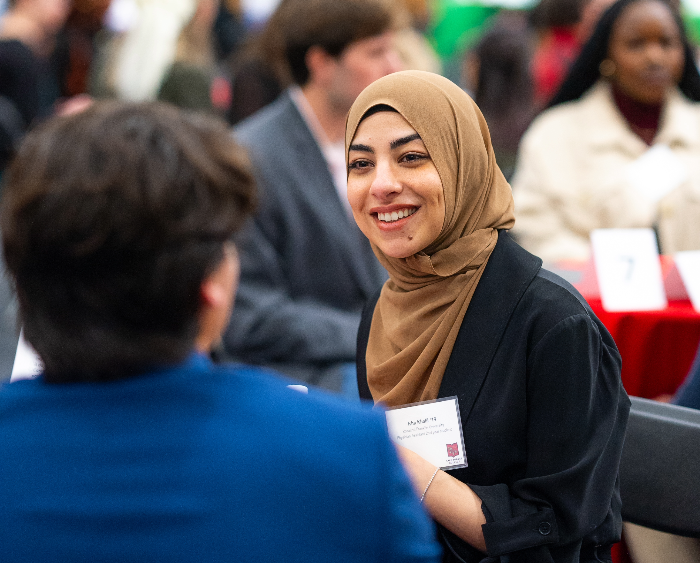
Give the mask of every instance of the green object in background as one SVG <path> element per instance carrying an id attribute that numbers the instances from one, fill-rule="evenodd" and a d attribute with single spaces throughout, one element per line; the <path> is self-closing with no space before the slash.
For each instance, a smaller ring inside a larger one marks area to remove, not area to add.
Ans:
<path id="1" fill-rule="evenodd" d="M 490 18 L 498 12 L 499 8 L 494 6 L 486 6 L 479 3 L 462 0 L 434 0 L 431 33 L 434 47 L 437 53 L 443 60 L 451 58 L 455 54 L 461 52 L 478 38 Z"/>
<path id="2" fill-rule="evenodd" d="M 681 10 L 689 40 L 696 45 L 700 45 L 700 0 L 681 0 Z"/>
<path id="3" fill-rule="evenodd" d="M 463 52 L 473 44 L 488 27 L 490 19 L 502 9 L 511 10 L 521 10 L 531 8 L 539 0 L 431 0 L 432 17 L 430 33 L 434 48 L 440 57 L 445 60 Z"/>
<path id="4" fill-rule="evenodd" d="M 432 0 L 432 18 L 429 35 L 434 48 L 438 55 L 443 61 L 447 61 L 462 53 L 478 40 L 482 33 L 488 28 L 490 19 L 501 9 L 527 9 L 536 4 L 538 0 Z M 700 0 L 681 0 L 682 12 L 689 39 L 696 45 L 700 45 Z"/>
<path id="5" fill-rule="evenodd" d="M 687 33 L 690 40 L 694 45 L 700 45 L 700 14 L 692 14 L 684 11 L 683 17 Z"/>

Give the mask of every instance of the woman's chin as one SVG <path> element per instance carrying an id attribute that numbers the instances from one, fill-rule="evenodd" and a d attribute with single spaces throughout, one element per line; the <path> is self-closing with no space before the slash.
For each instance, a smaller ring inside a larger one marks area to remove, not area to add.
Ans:
<path id="1" fill-rule="evenodd" d="M 379 248 L 386 257 L 398 259 L 407 258 L 416 254 L 422 250 L 417 245 L 409 243 L 412 241 L 406 241 L 399 244 L 394 243 L 390 244 L 383 242 L 378 245 L 375 241 L 375 245 Z"/>

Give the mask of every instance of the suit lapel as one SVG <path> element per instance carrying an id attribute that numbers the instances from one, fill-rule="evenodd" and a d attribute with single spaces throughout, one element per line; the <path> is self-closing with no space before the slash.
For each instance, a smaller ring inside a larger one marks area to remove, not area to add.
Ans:
<path id="1" fill-rule="evenodd" d="M 334 248 L 338 248 L 338 254 L 347 265 L 349 271 L 367 299 L 376 291 L 378 283 L 386 279 L 386 275 L 376 259 L 369 243 L 347 212 L 335 186 L 334 181 L 322 152 L 315 139 L 291 98 L 286 94 L 288 107 L 285 112 L 287 125 L 284 129 L 288 135 L 291 146 L 302 163 L 307 176 L 306 184 L 309 188 L 304 193 L 311 207 L 318 210 L 321 220 L 326 226 L 325 232 L 334 233 Z"/>
<path id="2" fill-rule="evenodd" d="M 503 230 L 499 235 L 498 242 L 489 260 L 469 306 L 461 327 L 440 388 L 439 397 L 458 396 L 462 425 L 466 422 L 487 374 L 508 322 L 525 291 L 540 270 L 542 261 L 519 247 Z"/>

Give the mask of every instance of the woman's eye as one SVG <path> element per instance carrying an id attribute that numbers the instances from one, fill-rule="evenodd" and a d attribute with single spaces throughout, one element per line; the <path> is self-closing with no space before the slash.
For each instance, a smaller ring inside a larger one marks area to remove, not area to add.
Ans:
<path id="1" fill-rule="evenodd" d="M 665 37 L 660 40 L 662 47 L 668 49 L 675 48 L 680 45 L 680 42 L 674 37 Z"/>
<path id="2" fill-rule="evenodd" d="M 429 158 L 428 156 L 420 153 L 408 153 L 402 157 L 401 161 L 408 163 L 414 163 L 421 162 Z"/>
<path id="3" fill-rule="evenodd" d="M 369 167 L 372 164 L 368 161 L 364 160 L 356 160 L 351 162 L 350 162 L 348 166 L 348 171 L 355 170 L 357 171 L 362 170 Z"/>

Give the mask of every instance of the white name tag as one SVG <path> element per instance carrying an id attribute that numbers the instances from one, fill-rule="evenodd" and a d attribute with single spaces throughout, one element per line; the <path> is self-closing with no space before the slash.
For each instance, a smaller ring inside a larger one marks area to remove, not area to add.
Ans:
<path id="1" fill-rule="evenodd" d="M 386 417 L 390 436 L 393 442 L 406 447 L 441 469 L 453 469 L 467 466 L 458 402 L 458 398 L 456 396 L 432 401 L 428 401 L 387 410 Z"/>

